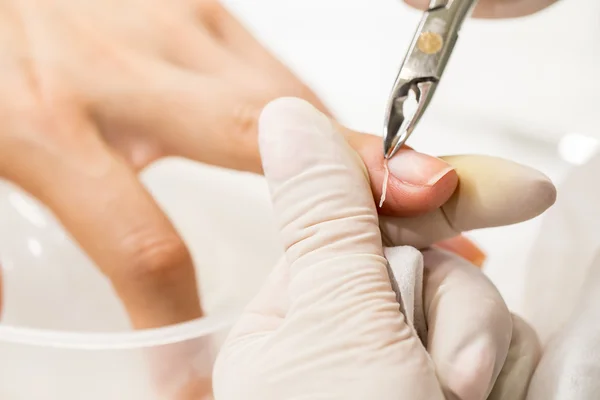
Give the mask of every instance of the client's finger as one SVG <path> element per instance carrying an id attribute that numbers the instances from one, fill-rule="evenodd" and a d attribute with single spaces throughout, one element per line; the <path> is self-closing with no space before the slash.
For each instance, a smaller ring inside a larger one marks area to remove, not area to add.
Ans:
<path id="1" fill-rule="evenodd" d="M 411 245 L 418 248 L 424 248 L 442 240 L 454 237 L 462 232 L 484 228 L 508 225 L 525 221 L 538 216 L 553 204 L 556 198 L 556 189 L 550 180 L 543 174 L 531 168 L 509 161 L 494 157 L 469 155 L 463 156 L 442 157 L 456 168 L 460 182 L 458 188 L 443 206 L 422 216 L 409 218 L 399 218 L 381 217 L 380 222 L 385 243 L 391 245 Z"/>
<path id="2" fill-rule="evenodd" d="M 387 183 L 386 199 L 379 213 L 395 216 L 414 216 L 426 213 L 436 209 L 444 204 L 456 189 L 458 182 L 458 177 L 452 166 L 444 160 L 415 151 L 405 146 L 388 162 L 389 176 Z M 368 172 L 372 190 L 376 203 L 380 202 L 384 181 L 386 177 L 384 163 L 382 138 L 376 136 L 354 132 L 338 125 L 339 131 L 343 133 L 349 143 L 360 156 Z"/>
<path id="3" fill-rule="evenodd" d="M 262 173 L 257 140 L 257 121 L 264 104 L 261 100 L 240 99 L 240 94 L 235 86 L 225 85 L 223 81 L 212 76 L 202 76 L 167 65 L 158 65 L 148 74 L 157 77 L 141 89 L 137 86 L 128 82 L 119 86 L 119 90 L 108 93 L 96 100 L 96 117 L 105 131 L 121 132 L 120 127 L 145 134 L 156 142 L 165 154 L 184 157 L 222 167 Z M 446 161 L 405 148 L 400 151 L 389 163 L 390 175 L 386 201 L 381 212 L 396 216 L 412 216 L 434 210 L 446 202 L 456 188 L 458 177 Z M 361 157 L 367 168 L 374 197 L 379 201 L 385 176 L 382 139 L 373 135 L 361 134 L 335 125 Z M 268 93 L 262 93 L 258 99 L 268 98 Z"/>
<path id="4" fill-rule="evenodd" d="M 155 63 L 144 67 L 143 73 L 153 77 L 141 87 L 136 81 L 125 81 L 114 87 L 97 89 L 93 100 L 94 116 L 110 142 L 125 148 L 125 152 L 135 153 L 123 141 L 122 132 L 143 132 L 146 139 L 140 155 L 131 158 L 142 158 L 141 165 L 163 155 L 179 156 L 222 167 L 255 172 L 263 172 L 258 149 L 257 132 L 258 119 L 267 99 L 272 95 L 259 85 L 251 90 L 254 95 L 249 98 L 241 97 L 238 86 L 229 84 L 227 79 L 210 75 L 203 75 L 165 63 Z M 389 162 L 390 176 L 386 200 L 382 212 L 396 216 L 412 216 L 433 210 L 444 204 L 454 191 L 458 181 L 457 175 L 446 161 L 404 148 Z M 385 176 L 382 139 L 373 135 L 361 134 L 336 125 L 338 129 L 362 158 L 367 168 L 375 198 L 379 201 Z M 291 88 L 289 95 L 304 97 L 318 107 L 319 100 L 307 90 L 298 90 L 296 94 Z M 140 153 L 139 145 L 135 152 Z"/>
<path id="5" fill-rule="evenodd" d="M 526 400 L 531 379 L 541 357 L 541 346 L 534 330 L 521 318 L 513 314 L 512 316 L 513 324 L 512 336 L 507 358 L 505 363 L 490 395 L 487 400 Z"/>
<path id="6" fill-rule="evenodd" d="M 505 361 L 511 340 L 512 324 L 511 316 L 501 296 L 493 285 L 481 271 L 461 258 L 440 250 L 429 250 L 424 253 L 424 307 L 428 330 L 427 349 L 436 366 L 438 377 L 446 391 L 459 399 L 486 399 Z"/>
<path id="7" fill-rule="evenodd" d="M 45 129 L 52 140 L 45 140 L 43 135 L 30 135 L 28 131 L 16 136 L 26 138 L 14 141 L 12 155 L 7 155 L 6 168 L 1 173 L 50 207 L 66 228 L 110 280 L 125 306 L 134 325 L 138 328 L 154 327 L 180 322 L 199 317 L 201 312 L 192 260 L 184 244 L 172 225 L 144 188 L 133 171 L 104 145 L 93 127 L 85 120 L 76 117 L 63 119 L 60 130 L 50 131 L 53 127 L 28 127 L 32 129 Z"/>

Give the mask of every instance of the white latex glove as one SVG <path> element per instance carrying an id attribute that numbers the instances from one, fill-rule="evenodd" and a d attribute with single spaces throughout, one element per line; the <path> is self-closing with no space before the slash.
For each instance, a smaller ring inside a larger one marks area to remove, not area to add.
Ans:
<path id="1" fill-rule="evenodd" d="M 439 251 L 426 251 L 423 293 L 424 315 L 429 329 L 425 348 L 410 321 L 402 312 L 391 284 L 375 207 L 366 175 L 359 159 L 328 119 L 307 103 L 296 99 L 280 99 L 267 106 L 260 120 L 260 144 L 265 174 L 268 179 L 286 253 L 259 294 L 249 306 L 222 348 L 214 370 L 214 387 L 216 400 L 355 399 L 444 399 L 444 394 L 467 399 L 483 399 L 487 397 L 505 361 L 511 340 L 513 326 L 510 314 L 497 291 L 479 270 L 458 257 Z M 408 246 L 387 253 L 391 265 L 404 269 L 422 262 L 420 253 Z"/>

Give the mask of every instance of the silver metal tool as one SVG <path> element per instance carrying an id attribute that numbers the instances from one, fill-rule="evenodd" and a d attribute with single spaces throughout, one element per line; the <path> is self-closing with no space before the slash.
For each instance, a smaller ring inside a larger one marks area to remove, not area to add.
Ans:
<path id="1" fill-rule="evenodd" d="M 396 79 L 388 104 L 385 121 L 384 132 L 384 155 L 386 159 L 391 158 L 409 137 L 426 109 L 433 95 L 458 38 L 458 33 L 464 21 L 470 14 L 477 0 L 432 0 L 429 9 L 425 11 Z"/>

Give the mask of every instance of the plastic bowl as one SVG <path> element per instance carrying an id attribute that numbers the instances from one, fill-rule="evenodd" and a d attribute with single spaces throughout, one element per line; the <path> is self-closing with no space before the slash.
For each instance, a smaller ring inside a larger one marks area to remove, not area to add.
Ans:
<path id="1" fill-rule="evenodd" d="M 209 317 L 179 325 L 151 330 L 122 333 L 72 333 L 0 326 L 0 397 L 4 400 L 47 400 L 70 399 L 103 400 L 109 399 L 146 400 L 176 399 L 180 400 L 212 399 L 211 371 L 218 348 L 233 319 L 229 317 Z"/>
<path id="2" fill-rule="evenodd" d="M 141 400 L 202 399 L 210 393 L 210 375 L 216 352 L 240 309 L 252 298 L 281 253 L 273 224 L 266 186 L 261 178 L 253 175 L 234 173 L 174 159 L 161 162 L 144 173 L 142 179 L 174 224 L 188 245 L 195 261 L 205 318 L 179 325 L 144 331 L 133 331 L 123 308 L 108 281 L 69 237 L 49 212 L 37 202 L 13 186 L 0 181 L 0 261 L 2 265 L 3 299 L 0 327 L 0 400 Z"/>

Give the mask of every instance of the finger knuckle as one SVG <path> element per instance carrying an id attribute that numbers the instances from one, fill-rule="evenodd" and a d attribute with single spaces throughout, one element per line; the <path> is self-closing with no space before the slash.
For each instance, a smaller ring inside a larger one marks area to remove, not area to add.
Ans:
<path id="1" fill-rule="evenodd" d="M 157 276 L 163 277 L 182 268 L 190 265 L 191 261 L 191 257 L 185 243 L 173 232 L 165 232 L 157 229 L 153 229 L 132 234 L 129 238 L 124 241 L 125 254 L 127 277 L 132 277 L 145 279 Z"/>
<path id="2" fill-rule="evenodd" d="M 219 0 L 200 0 L 197 5 L 197 13 L 200 19 L 211 32 L 214 35 L 218 37 L 222 36 L 222 22 L 227 12 Z"/>
<path id="3" fill-rule="evenodd" d="M 223 6 L 219 0 L 199 0 L 197 4 L 199 12 L 204 15 L 220 15 L 224 10 Z"/>
<path id="4" fill-rule="evenodd" d="M 235 127 L 234 134 L 238 137 L 243 137 L 254 134 L 258 131 L 258 122 L 261 110 L 262 107 L 254 104 L 244 103 L 233 108 L 232 113 L 232 121 Z"/>

